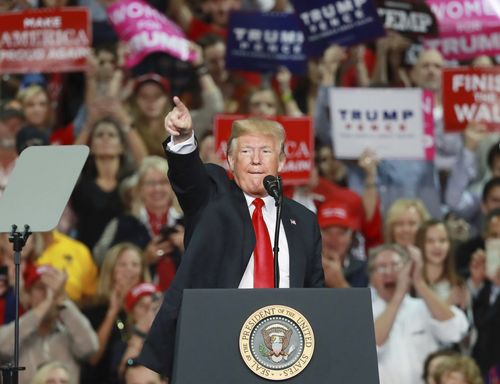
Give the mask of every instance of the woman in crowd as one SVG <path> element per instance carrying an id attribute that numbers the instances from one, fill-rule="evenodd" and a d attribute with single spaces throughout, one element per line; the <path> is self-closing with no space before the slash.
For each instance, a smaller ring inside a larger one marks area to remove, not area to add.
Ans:
<path id="1" fill-rule="evenodd" d="M 442 362 L 437 366 L 433 377 L 436 384 L 484 384 L 479 368 L 472 358 L 466 356 L 458 355 L 456 356 L 451 356 Z"/>
<path id="2" fill-rule="evenodd" d="M 182 247 L 182 242 L 173 244 L 171 236 L 165 236 L 165 228 L 176 228 L 177 220 L 183 217 L 167 176 L 168 164 L 166 160 L 157 156 L 151 156 L 145 158 L 137 173 L 137 184 L 132 187 L 132 199 L 129 213 L 114 219 L 108 224 L 94 250 L 94 257 L 101 262 L 106 251 L 115 244 L 125 241 L 131 242 L 143 250 L 145 258 L 151 267 L 152 274 L 157 277 L 157 282 L 163 291 L 169 286 L 180 260 L 179 247 Z M 171 231 L 173 236 L 175 231 Z"/>
<path id="3" fill-rule="evenodd" d="M 430 286 L 442 300 L 466 310 L 470 309 L 471 300 L 465 284 L 459 277 L 456 271 L 454 261 L 449 233 L 443 222 L 436 220 L 428 220 L 422 224 L 418 230 L 416 237 L 416 245 L 422 251 L 424 266 L 423 273 L 425 279 Z"/>
<path id="4" fill-rule="evenodd" d="M 67 367 L 62 363 L 56 361 L 44 365 L 38 369 L 37 373 L 36 373 L 31 382 L 31 384 L 77 384 L 74 378 L 71 377 Z"/>
<path id="5" fill-rule="evenodd" d="M 397 199 L 388 210 L 385 222 L 385 239 L 386 243 L 394 243 L 406 248 L 410 246 L 415 245 L 416 235 L 419 227 L 422 223 L 430 218 L 430 215 L 420 200 L 416 199 L 405 199 Z"/>
<path id="6" fill-rule="evenodd" d="M 77 219 L 76 227 L 77 231 L 77 238 L 92 249 L 107 224 L 111 219 L 120 215 L 124 210 L 118 194 L 118 184 L 129 173 L 131 168 L 125 155 L 126 151 L 126 143 L 125 134 L 121 125 L 114 120 L 106 118 L 96 121 L 90 128 L 88 145 L 90 149 L 90 156 L 71 198 L 71 205 Z"/>
<path id="7" fill-rule="evenodd" d="M 53 121 L 53 116 L 49 95 L 46 89 L 39 85 L 31 85 L 19 92 L 17 99 L 21 103 L 26 125 L 30 125 L 35 127 L 49 135 L 51 133 Z"/>
<path id="8" fill-rule="evenodd" d="M 126 346 L 127 336 L 125 328 L 126 320 L 126 314 L 124 310 L 124 299 L 131 288 L 140 283 L 150 281 L 147 265 L 140 249 L 129 243 L 116 244 L 106 255 L 100 273 L 97 294 L 94 304 L 84 311 L 97 333 L 99 341 L 99 351 L 90 358 L 90 362 L 82 371 L 82 383 L 117 383 L 117 369 Z"/>

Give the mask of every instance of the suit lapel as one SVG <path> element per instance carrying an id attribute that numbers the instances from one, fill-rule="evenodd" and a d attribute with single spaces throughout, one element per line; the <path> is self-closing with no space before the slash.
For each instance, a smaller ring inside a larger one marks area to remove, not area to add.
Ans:
<path id="1" fill-rule="evenodd" d="M 242 236 L 242 245 L 240 257 L 240 270 L 234 274 L 235 281 L 233 282 L 235 287 L 238 287 L 254 249 L 256 239 L 246 200 L 244 195 L 240 188 L 233 182 L 231 184 L 231 197 L 234 206 L 237 212 L 237 214 L 243 225 L 243 234 L 236 234 Z M 238 255 L 234 255 L 235 258 Z"/>
<path id="2" fill-rule="evenodd" d="M 289 208 L 286 200 L 284 199 L 282 209 L 282 221 L 288 245 L 290 272 L 290 287 L 302 287 L 302 270 L 300 260 L 301 260 L 300 249 L 298 239 L 300 235 L 297 229 L 297 221 L 295 217 L 291 217 Z"/>

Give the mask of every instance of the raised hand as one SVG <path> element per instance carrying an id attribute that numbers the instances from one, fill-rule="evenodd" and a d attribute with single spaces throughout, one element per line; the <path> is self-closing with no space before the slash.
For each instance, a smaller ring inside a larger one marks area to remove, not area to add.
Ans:
<path id="1" fill-rule="evenodd" d="M 192 123 L 192 119 L 188 109 L 176 95 L 173 99 L 175 105 L 173 109 L 167 115 L 165 119 L 165 128 L 167 132 L 172 136 L 172 140 L 174 144 L 182 143 L 187 140 L 192 136 L 193 130 Z"/>

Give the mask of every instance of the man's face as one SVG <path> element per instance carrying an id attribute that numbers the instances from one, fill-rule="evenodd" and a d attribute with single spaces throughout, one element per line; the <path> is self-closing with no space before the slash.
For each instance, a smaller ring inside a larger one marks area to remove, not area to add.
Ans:
<path id="1" fill-rule="evenodd" d="M 278 142 L 274 136 L 261 134 L 246 134 L 237 138 L 234 148 L 228 156 L 228 160 L 230 168 L 233 173 L 235 181 L 242 190 L 249 195 L 255 197 L 266 197 L 267 193 L 263 185 L 263 180 L 265 176 L 270 175 L 276 176 L 284 164 L 284 159 L 280 159 L 280 150 Z"/>
<path id="2" fill-rule="evenodd" d="M 494 209 L 500 208 L 500 186 L 497 186 L 492 188 L 486 198 L 482 203 L 482 209 L 484 214 L 488 214 L 490 212 Z"/>
<path id="3" fill-rule="evenodd" d="M 444 64 L 443 58 L 439 52 L 435 50 L 427 50 L 422 52 L 413 70 L 413 79 L 416 85 L 424 89 L 428 89 L 434 91 L 439 91 L 441 88 L 441 77 Z"/>
<path id="4" fill-rule="evenodd" d="M 214 44 L 206 47 L 204 51 L 204 58 L 205 62 L 210 74 L 213 78 L 216 83 L 220 84 L 226 81 L 229 75 L 228 71 L 226 69 L 225 65 L 226 45 L 222 42 L 218 42 Z"/>
<path id="5" fill-rule="evenodd" d="M 370 280 L 371 284 L 376 290 L 378 295 L 386 302 L 390 301 L 395 292 L 399 273 L 402 267 L 402 260 L 400 255 L 394 251 L 390 250 L 384 250 L 377 255 L 373 270 L 370 273 Z"/>
<path id="6" fill-rule="evenodd" d="M 162 383 L 161 379 L 157 373 L 152 371 L 145 367 L 141 366 L 136 366 L 128 368 L 125 374 L 125 380 L 126 384 L 158 384 Z"/>
<path id="7" fill-rule="evenodd" d="M 206 14 L 210 16 L 214 24 L 218 25 L 220 27 L 226 27 L 228 20 L 230 11 L 239 10 L 241 7 L 241 0 L 204 0 L 201 5 L 202 11 Z"/>
<path id="8" fill-rule="evenodd" d="M 322 246 L 325 251 L 330 251 L 334 252 L 340 256 L 343 260 L 347 254 L 351 246 L 352 242 L 352 230 L 348 229 L 348 228 L 336 225 L 334 225 L 321 229 L 322 241 Z"/>

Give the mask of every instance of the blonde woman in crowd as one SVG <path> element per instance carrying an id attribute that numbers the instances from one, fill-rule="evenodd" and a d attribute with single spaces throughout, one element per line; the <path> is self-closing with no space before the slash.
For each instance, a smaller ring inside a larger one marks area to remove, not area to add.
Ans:
<path id="1" fill-rule="evenodd" d="M 479 368 L 473 359 L 467 356 L 460 356 L 451 356 L 449 357 L 438 365 L 434 373 L 434 382 L 437 384 L 484 384 Z"/>
<path id="2" fill-rule="evenodd" d="M 421 201 L 417 199 L 397 199 L 390 207 L 387 213 L 385 223 L 385 239 L 386 243 L 394 243 L 406 248 L 415 244 L 417 230 L 422 223 L 431 217 Z"/>
<path id="3" fill-rule="evenodd" d="M 90 358 L 90 364 L 82 372 L 82 383 L 116 383 L 118 364 L 125 349 L 128 336 L 125 329 L 126 315 L 123 306 L 125 296 L 132 287 L 142 282 L 150 282 L 147 265 L 140 249 L 131 243 L 121 243 L 111 248 L 105 257 L 100 273 L 96 299 L 94 305 L 88 308 L 84 312 L 96 330 L 99 340 L 99 350 Z"/>
<path id="4" fill-rule="evenodd" d="M 77 384 L 75 378 L 71 377 L 66 365 L 60 362 L 56 361 L 47 364 L 40 367 L 35 375 L 32 380 L 30 384 Z"/>
<path id="5" fill-rule="evenodd" d="M 23 113 L 25 117 L 25 121 L 26 125 L 31 125 L 50 135 L 53 122 L 53 115 L 49 96 L 46 89 L 39 85 L 31 85 L 19 92 L 17 98 L 21 104 Z"/>

